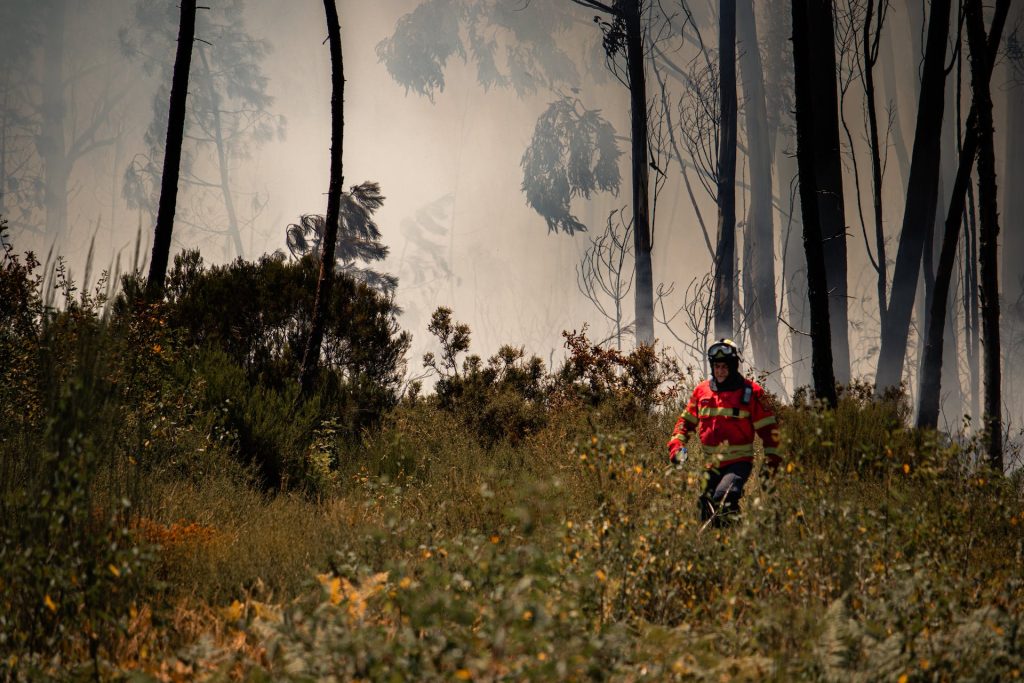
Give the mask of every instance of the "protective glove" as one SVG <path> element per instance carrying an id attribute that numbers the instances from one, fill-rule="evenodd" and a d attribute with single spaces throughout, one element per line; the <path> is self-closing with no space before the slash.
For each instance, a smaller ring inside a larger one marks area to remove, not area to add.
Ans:
<path id="1" fill-rule="evenodd" d="M 686 446 L 682 446 L 673 451 L 670 451 L 670 462 L 674 465 L 680 466 L 687 461 L 688 453 Z"/>

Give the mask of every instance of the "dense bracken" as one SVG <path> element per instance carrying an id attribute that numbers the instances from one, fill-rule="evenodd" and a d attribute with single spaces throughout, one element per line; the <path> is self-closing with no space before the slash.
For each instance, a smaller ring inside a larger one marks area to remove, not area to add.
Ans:
<path id="1" fill-rule="evenodd" d="M 870 385 L 846 386 L 833 412 L 803 394 L 780 410 L 788 458 L 773 484 L 752 483 L 740 523 L 728 529 L 704 528 L 694 507 L 704 465 L 697 443 L 685 468 L 668 467 L 663 445 L 695 376 L 647 348 L 626 354 L 595 347 L 582 332 L 566 333 L 567 361 L 554 369 L 510 344 L 485 361 L 471 351 L 471 331 L 446 308 L 436 311 L 429 329 L 442 350 L 424 359 L 434 390 L 404 384 L 408 335 L 398 329 L 393 299 L 341 277 L 331 309 L 321 378 L 312 400 L 298 404 L 296 381 L 316 273 L 314 263 L 273 257 L 206 268 L 196 252 L 176 258 L 165 301 L 144 305 L 137 277 L 126 277 L 117 296 L 107 297 L 107 278 L 81 293 L 60 267 L 46 272 L 34 258 L 6 250 L 0 270 L 0 605 L 0 677 L 15 680 L 79 677 L 196 680 L 648 679 L 653 680 L 1009 680 L 1024 672 L 1023 501 L 1022 476 L 996 474 L 979 465 L 973 444 L 907 428 L 907 407 L 899 394 L 877 399 Z"/>

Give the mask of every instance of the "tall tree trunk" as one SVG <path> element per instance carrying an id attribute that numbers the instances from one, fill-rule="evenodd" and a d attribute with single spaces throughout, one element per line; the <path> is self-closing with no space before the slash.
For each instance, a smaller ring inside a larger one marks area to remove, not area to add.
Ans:
<path id="1" fill-rule="evenodd" d="M 917 323 L 918 361 L 917 385 L 914 400 L 919 407 L 924 401 L 922 394 L 926 384 L 934 384 L 928 376 L 930 369 L 925 367 L 928 338 L 939 275 L 937 264 L 941 262 L 941 251 L 946 215 L 945 211 L 937 210 L 934 228 L 928 233 L 923 252 L 922 283 L 925 295 L 918 297 Z M 944 116 L 941 137 L 941 164 L 937 194 L 938 208 L 947 207 L 958 162 L 956 143 L 959 137 L 954 116 Z M 948 411 L 951 394 L 956 394 L 957 405 L 959 406 L 959 384 L 956 351 L 950 348 L 950 341 L 955 338 L 955 325 L 950 325 L 941 335 L 943 361 L 941 369 L 941 385 L 943 392 L 934 397 L 938 408 L 937 419 Z M 950 279 L 945 288 L 947 297 L 944 315 L 949 319 L 950 303 L 949 290 L 956 291 L 952 268 L 948 274 Z M 947 80 L 947 92 L 951 102 L 956 95 L 955 84 Z"/>
<path id="2" fill-rule="evenodd" d="M 812 371 L 816 395 L 834 408 L 837 403 L 836 387 L 832 355 L 833 350 L 826 261 L 821 224 L 818 179 L 816 158 L 825 152 L 816 147 L 820 139 L 815 124 L 816 119 L 828 117 L 827 96 L 817 90 L 813 70 L 813 60 L 819 57 L 812 46 L 811 32 L 823 30 L 820 24 L 811 23 L 815 15 L 809 10 L 820 0 L 793 0 L 792 4 L 797 140 L 797 151 L 805 253 L 806 255 L 810 306 L 812 349 Z M 832 25 L 829 12 L 829 33 Z"/>
<path id="3" fill-rule="evenodd" d="M 651 257 L 653 242 L 650 221 L 649 192 L 648 129 L 644 41 L 640 0 L 622 0 L 621 4 L 626 26 L 626 40 L 631 116 L 632 178 L 634 227 L 634 244 L 636 271 L 636 288 L 634 292 L 637 344 L 652 344 L 654 340 L 654 309 L 653 276 Z"/>
<path id="4" fill-rule="evenodd" d="M 917 423 L 919 427 L 936 428 L 938 420 L 943 360 L 943 341 L 948 297 L 960 229 L 963 222 L 964 204 L 975 159 L 978 156 L 980 174 L 984 119 L 981 110 L 984 103 L 978 96 L 978 88 L 984 88 L 983 98 L 988 92 L 988 84 L 1009 7 L 1009 0 L 998 0 L 991 30 L 986 42 L 983 25 L 981 39 L 971 38 L 972 87 L 975 93 L 950 199 L 936 277 L 936 286 L 932 301 L 923 362 L 920 398 Z M 989 143 L 991 147 L 991 99 L 988 95 Z M 987 191 L 995 191 L 994 156 L 991 171 L 991 186 Z M 988 345 L 986 345 L 986 389 L 988 385 Z M 979 257 L 985 274 L 984 252 Z M 985 299 L 984 282 L 981 296 Z M 998 325 L 998 308 L 995 313 Z M 995 368 L 998 375 L 998 359 Z M 986 390 L 986 413 L 988 407 Z"/>
<path id="5" fill-rule="evenodd" d="M 335 271 L 335 252 L 339 227 L 341 199 L 343 186 L 344 92 L 345 83 L 339 18 L 334 0 L 324 0 L 324 4 L 332 69 L 332 97 L 331 101 L 332 129 L 330 161 L 330 175 L 325 229 L 320 251 L 321 260 L 309 339 L 304 354 L 300 376 L 300 400 L 310 395 L 319 361 L 326 320 L 326 310 L 329 304 Z"/>
<path id="6" fill-rule="evenodd" d="M 169 256 L 176 205 L 186 110 L 186 102 L 195 31 L 196 9 L 196 0 L 182 0 L 179 31 L 169 104 L 168 123 L 158 211 L 147 285 L 148 295 L 152 300 L 162 295 Z"/>
<path id="7" fill-rule="evenodd" d="M 949 30 L 950 0 L 935 0 L 931 5 L 921 87 L 905 209 L 893 277 L 889 304 L 881 333 L 880 354 L 876 378 L 876 387 L 879 392 L 900 385 L 905 362 L 910 322 L 927 233 L 933 230 L 936 212 L 942 121 L 945 97 L 945 56 Z"/>
<path id="8" fill-rule="evenodd" d="M 733 336 L 733 320 L 735 309 L 735 267 L 736 223 L 735 192 L 737 124 L 736 65 L 735 51 L 736 39 L 736 0 L 719 0 L 719 93 L 720 115 L 717 179 L 718 225 L 715 261 L 715 298 L 714 313 L 716 338 L 729 338 Z"/>
<path id="9" fill-rule="evenodd" d="M 981 0 L 966 0 L 965 17 L 971 56 L 971 64 L 973 103 L 977 116 L 979 217 L 980 221 L 979 261 L 981 269 L 981 295 L 985 388 L 983 419 L 986 432 L 989 465 L 998 472 L 1003 472 L 1002 425 L 998 275 L 998 216 L 992 105 L 989 81 L 992 62 L 986 45 Z"/>
<path id="10" fill-rule="evenodd" d="M 203 68 L 204 79 L 210 92 L 210 98 L 213 108 L 212 112 L 214 141 L 217 153 L 220 182 L 220 187 L 228 219 L 228 234 L 237 257 L 243 256 L 243 249 L 234 201 L 229 178 L 230 173 L 228 156 L 223 131 L 220 108 L 221 97 L 215 90 L 215 86 L 205 49 L 201 45 L 198 50 Z"/>
<path id="11" fill-rule="evenodd" d="M 68 210 L 67 201 L 70 166 L 66 153 L 65 117 L 66 109 L 64 91 L 64 39 L 66 16 L 66 0 L 51 0 L 47 4 L 48 8 L 43 40 L 44 62 L 43 67 L 41 132 L 38 144 L 44 167 L 44 203 L 46 211 L 46 235 L 58 243 L 64 239 L 68 226 Z"/>
<path id="12" fill-rule="evenodd" d="M 764 88 L 764 75 L 752 0 L 737 0 L 737 34 L 742 48 L 739 61 L 746 104 L 745 119 L 751 190 L 746 229 L 744 266 L 754 287 L 746 295 L 753 353 L 756 364 L 763 370 L 777 371 L 779 367 L 778 320 L 775 285 L 775 242 L 772 200 L 772 160 L 771 137 Z M 770 376 L 774 391 L 781 391 L 781 378 L 776 371 Z"/>
<path id="13" fill-rule="evenodd" d="M 813 145 L 814 171 L 816 179 L 818 210 L 824 249 L 834 374 L 836 381 L 844 384 L 850 381 L 850 359 L 848 329 L 848 298 L 846 230 L 839 124 L 832 0 L 804 1 L 810 28 L 807 38 L 811 57 L 808 65 L 814 89 L 815 115 L 811 122 L 814 139 Z"/>
<path id="14" fill-rule="evenodd" d="M 868 119 L 872 180 L 872 202 L 876 248 L 877 290 L 879 313 L 879 319 L 884 325 L 887 295 L 887 264 L 882 201 L 883 177 L 881 157 L 881 145 L 877 117 L 876 92 L 874 72 L 878 57 L 884 13 L 881 3 L 875 16 L 875 0 L 868 0 L 862 35 L 862 48 L 864 63 L 864 77 L 865 103 Z M 875 21 L 875 29 L 871 30 L 873 16 Z"/>

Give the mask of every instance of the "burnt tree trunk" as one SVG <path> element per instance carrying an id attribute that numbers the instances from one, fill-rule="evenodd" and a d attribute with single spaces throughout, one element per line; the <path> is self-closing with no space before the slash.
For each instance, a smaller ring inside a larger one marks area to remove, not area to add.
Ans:
<path id="1" fill-rule="evenodd" d="M 998 216 L 992 105 L 989 83 L 992 62 L 986 45 L 981 0 L 966 0 L 965 15 L 971 59 L 973 106 L 977 113 L 978 167 L 978 191 L 980 234 L 979 239 L 980 288 L 985 387 L 983 417 L 987 441 L 989 465 L 998 472 L 1003 472 L 1001 401 L 1001 390 L 998 273 Z"/>
<path id="2" fill-rule="evenodd" d="M 839 132 L 838 96 L 832 0 L 805 0 L 809 31 L 806 38 L 810 50 L 808 66 L 813 86 L 815 115 L 809 123 L 814 139 L 812 151 L 817 192 L 818 211 L 825 261 L 828 302 L 829 306 L 833 369 L 836 381 L 844 384 L 850 382 L 850 361 L 848 327 L 847 249 L 842 166 Z"/>
<path id="3" fill-rule="evenodd" d="M 883 175 L 881 156 L 881 146 L 877 115 L 875 75 L 875 66 L 878 60 L 883 20 L 883 7 L 879 4 L 877 17 L 875 13 L 875 0 L 868 0 L 861 39 L 864 63 L 864 78 L 865 104 L 868 121 L 872 179 L 872 203 L 876 245 L 877 291 L 880 322 L 884 325 L 887 295 L 887 264 L 882 201 Z M 875 29 L 872 31 L 872 20 L 875 16 Z"/>
<path id="4" fill-rule="evenodd" d="M 941 143 L 941 135 L 945 96 L 945 57 L 949 30 L 950 0 L 936 0 L 931 4 L 917 117 L 905 208 L 888 306 L 881 332 L 880 354 L 876 377 L 876 389 L 880 392 L 900 384 L 905 362 L 910 322 L 927 234 L 933 230 L 936 212 Z"/>
<path id="5" fill-rule="evenodd" d="M 182 0 L 179 31 L 170 97 L 167 132 L 159 204 L 147 285 L 149 298 L 158 298 L 162 295 L 166 270 L 168 264 L 176 205 L 186 110 L 186 103 L 196 19 L 196 0 Z"/>
<path id="6" fill-rule="evenodd" d="M 979 158 L 979 174 L 981 173 L 982 117 L 977 89 L 983 86 L 986 93 L 1009 7 L 1009 0 L 998 0 L 990 33 L 986 42 L 984 35 L 972 45 L 972 88 L 976 92 L 967 123 L 967 132 L 963 143 L 944 228 L 944 232 L 932 299 L 924 354 L 917 426 L 936 429 L 939 413 L 943 359 L 943 341 L 948 299 L 960 230 L 963 223 L 964 206 L 975 160 Z M 989 143 L 991 147 L 991 98 L 989 94 Z M 995 178 L 993 157 L 990 191 L 994 192 Z M 988 386 L 988 345 L 986 345 L 986 390 Z M 983 276 L 985 269 L 983 253 L 978 256 L 982 260 Z M 982 296 L 984 302 L 985 290 L 983 281 Z M 982 187 L 979 177 L 979 194 Z M 966 243 L 970 246 L 970 234 Z M 998 309 L 995 314 L 998 325 Z M 986 397 L 986 413 L 989 406 Z"/>
<path id="7" fill-rule="evenodd" d="M 300 376 L 300 400 L 310 395 L 318 365 L 335 271 L 335 252 L 338 235 L 343 182 L 344 87 L 345 83 L 339 18 L 334 0 L 324 0 L 324 4 L 332 69 L 332 94 L 331 105 L 332 127 L 330 159 L 330 176 L 324 234 L 320 247 L 320 266 L 309 339 L 304 353 Z"/>
<path id="8" fill-rule="evenodd" d="M 735 196 L 737 122 L 736 67 L 735 51 L 736 45 L 736 0 L 720 0 L 719 35 L 719 93 L 720 119 L 717 178 L 718 226 L 715 259 L 715 302 L 714 306 L 715 334 L 717 338 L 729 338 L 733 336 L 733 321 L 735 309 L 735 271 L 736 219 Z"/>
<path id="9" fill-rule="evenodd" d="M 835 376 L 833 368 L 831 322 L 826 262 L 820 214 L 819 191 L 816 158 L 824 152 L 816 147 L 820 143 L 814 120 L 829 116 L 820 109 L 828 109 L 827 98 L 817 91 L 811 62 L 818 57 L 812 48 L 811 32 L 823 30 L 820 25 L 812 23 L 811 5 L 819 4 L 819 0 L 792 0 L 795 89 L 795 108 L 797 132 L 797 154 L 805 252 L 806 256 L 810 307 L 812 347 L 812 372 L 816 395 L 834 408 L 837 403 Z M 829 33 L 832 25 L 829 13 Z"/>
<path id="10" fill-rule="evenodd" d="M 652 344 L 654 340 L 654 294 L 651 255 L 653 243 L 650 221 L 648 143 L 648 111 L 647 106 L 645 60 L 640 0 L 623 0 L 621 9 L 625 21 L 631 116 L 632 182 L 634 221 L 634 245 L 636 276 L 636 287 L 634 297 L 637 344 Z"/>

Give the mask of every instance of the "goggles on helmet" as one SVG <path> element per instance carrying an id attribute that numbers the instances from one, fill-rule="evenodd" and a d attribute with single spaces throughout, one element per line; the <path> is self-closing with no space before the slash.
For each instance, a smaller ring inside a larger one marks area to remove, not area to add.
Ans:
<path id="1" fill-rule="evenodd" d="M 710 361 L 725 360 L 738 357 L 738 349 L 732 344 L 723 341 L 717 342 L 709 347 L 707 355 Z"/>

